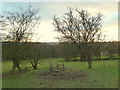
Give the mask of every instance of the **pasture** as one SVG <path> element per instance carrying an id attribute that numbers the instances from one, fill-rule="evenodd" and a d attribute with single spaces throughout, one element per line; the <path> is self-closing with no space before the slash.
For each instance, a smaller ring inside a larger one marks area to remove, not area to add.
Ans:
<path id="1" fill-rule="evenodd" d="M 118 88 L 118 60 L 94 61 L 92 63 L 92 69 L 89 69 L 88 71 L 88 66 L 87 62 L 65 62 L 63 59 L 59 58 L 51 58 L 49 59 L 45 59 L 39 60 L 40 64 L 39 62 L 38 69 L 36 70 L 32 70 L 34 69 L 30 68 L 29 71 L 23 73 L 19 73 L 17 70 L 13 73 L 10 72 L 12 68 L 12 62 L 10 61 L 3 61 L 2 64 L 2 87 L 5 88 Z M 55 75 L 51 74 L 49 68 L 49 63 L 52 62 L 54 66 L 55 64 L 56 66 L 56 62 L 60 62 L 58 63 L 64 62 L 65 67 L 65 71 L 62 71 L 62 69 Z M 21 67 L 29 66 L 32 64 L 28 63 L 24 63 L 26 62 L 24 60 L 21 65 L 22 65 Z"/>

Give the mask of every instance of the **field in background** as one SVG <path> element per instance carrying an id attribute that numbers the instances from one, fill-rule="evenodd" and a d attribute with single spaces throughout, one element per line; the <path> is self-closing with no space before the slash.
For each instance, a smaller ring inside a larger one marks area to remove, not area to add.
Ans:
<path id="1" fill-rule="evenodd" d="M 94 61 L 93 62 L 92 66 L 93 68 L 89 70 L 88 71 L 88 67 L 87 62 L 64 62 L 65 66 L 65 71 L 62 71 L 62 70 L 56 75 L 55 76 L 50 73 L 49 67 L 49 63 L 52 62 L 55 67 L 57 61 L 58 62 L 60 63 L 63 62 L 63 59 L 58 59 L 60 58 L 54 59 L 50 58 L 52 59 L 47 59 L 39 60 L 40 64 L 38 66 L 38 70 L 33 70 L 31 67 L 30 71 L 24 73 L 20 73 L 22 74 L 16 72 L 16 74 L 12 75 L 9 73 L 12 68 L 12 62 L 8 61 L 4 61 L 2 64 L 2 71 L 3 75 L 2 82 L 3 88 L 117 88 L 118 86 L 118 60 Z M 21 62 L 25 64 L 21 67 L 29 66 L 32 64 L 23 62 Z"/>

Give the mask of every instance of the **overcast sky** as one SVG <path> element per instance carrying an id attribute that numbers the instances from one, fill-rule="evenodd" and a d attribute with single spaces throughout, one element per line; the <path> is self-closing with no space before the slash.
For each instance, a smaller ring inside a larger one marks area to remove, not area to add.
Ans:
<path id="1" fill-rule="evenodd" d="M 109 3 L 107 2 L 95 2 L 97 3 L 89 2 L 90 3 L 84 2 L 85 3 L 77 2 L 73 3 L 73 2 L 60 3 L 56 2 L 56 3 L 51 2 L 47 3 L 37 2 L 23 2 L 25 3 L 19 2 L 4 2 L 3 4 L 2 2 L 2 7 L 0 7 L 2 11 L 2 12 L 7 11 L 12 11 L 16 10 L 20 7 L 25 8 L 30 5 L 35 8 L 39 8 L 40 10 L 41 21 L 40 25 L 37 29 L 36 31 L 37 35 L 34 37 L 34 41 L 38 40 L 38 38 L 40 38 L 39 42 L 55 42 L 59 40 L 55 39 L 55 36 L 56 38 L 59 34 L 59 33 L 54 31 L 54 26 L 52 24 L 53 20 L 52 19 L 54 15 L 61 16 L 67 11 L 67 7 L 72 7 L 70 8 L 77 9 L 75 8 L 82 10 L 80 9 L 85 9 L 92 14 L 95 15 L 100 12 L 103 16 L 102 22 L 102 29 L 103 33 L 107 35 L 107 40 L 118 40 L 118 3 L 116 2 Z"/>

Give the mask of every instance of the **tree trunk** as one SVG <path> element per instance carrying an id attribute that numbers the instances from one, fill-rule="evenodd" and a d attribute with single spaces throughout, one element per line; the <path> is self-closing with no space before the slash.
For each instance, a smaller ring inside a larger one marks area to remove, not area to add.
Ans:
<path id="1" fill-rule="evenodd" d="M 13 66 L 12 71 L 14 71 L 17 67 L 20 72 L 21 67 L 20 69 L 20 65 L 18 61 L 13 61 Z"/>
<path id="2" fill-rule="evenodd" d="M 92 61 L 89 60 L 88 63 L 88 69 L 91 69 L 92 67 Z"/>
<path id="3" fill-rule="evenodd" d="M 20 61 L 18 59 L 19 52 L 18 54 L 19 50 L 19 42 L 17 40 L 15 43 L 14 54 L 13 52 L 14 56 L 13 61 L 13 66 L 12 71 L 14 71 L 17 67 L 20 72 L 21 70 L 20 65 Z"/>
<path id="4" fill-rule="evenodd" d="M 21 64 L 17 63 L 17 67 L 20 73 L 21 70 L 20 65 Z"/>
<path id="5" fill-rule="evenodd" d="M 16 63 L 17 62 L 13 61 L 13 65 L 12 70 L 13 71 L 17 68 Z"/>
<path id="6" fill-rule="evenodd" d="M 36 71 L 37 68 L 37 64 L 35 62 L 35 65 L 33 67 Z"/>
<path id="7" fill-rule="evenodd" d="M 37 65 L 38 59 L 37 60 L 33 60 L 33 62 L 31 59 L 31 62 L 33 69 L 37 70 L 35 69 L 37 69 Z"/>

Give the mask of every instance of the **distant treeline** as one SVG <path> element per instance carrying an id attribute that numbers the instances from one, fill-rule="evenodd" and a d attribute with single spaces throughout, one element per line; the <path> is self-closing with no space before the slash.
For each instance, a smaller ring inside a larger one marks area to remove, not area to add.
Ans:
<path id="1" fill-rule="evenodd" d="M 68 60 L 77 59 L 84 60 L 84 58 L 81 53 L 82 53 L 77 46 L 73 43 L 65 43 L 67 42 L 61 43 L 43 43 L 35 42 L 37 43 L 33 42 L 24 42 L 24 43 L 22 42 L 18 43 L 18 45 L 17 49 L 16 48 L 16 43 L 12 42 L 3 42 L 2 45 L 2 56 L 3 60 L 10 60 L 14 58 L 15 58 L 15 56 L 19 57 L 20 60 L 24 60 L 35 59 L 33 58 L 39 55 L 39 58 L 65 58 L 63 59 Z M 97 61 L 97 59 L 101 59 L 103 55 L 107 55 L 109 58 L 110 59 L 114 58 L 120 51 L 120 48 L 119 50 L 118 45 L 120 45 L 118 42 L 96 42 L 92 44 L 98 47 L 96 48 L 95 46 L 95 50 L 93 47 L 93 50 L 90 52 L 94 52 L 94 57 Z M 15 50 L 17 50 L 17 52 L 19 53 L 16 55 L 14 55 Z"/>

